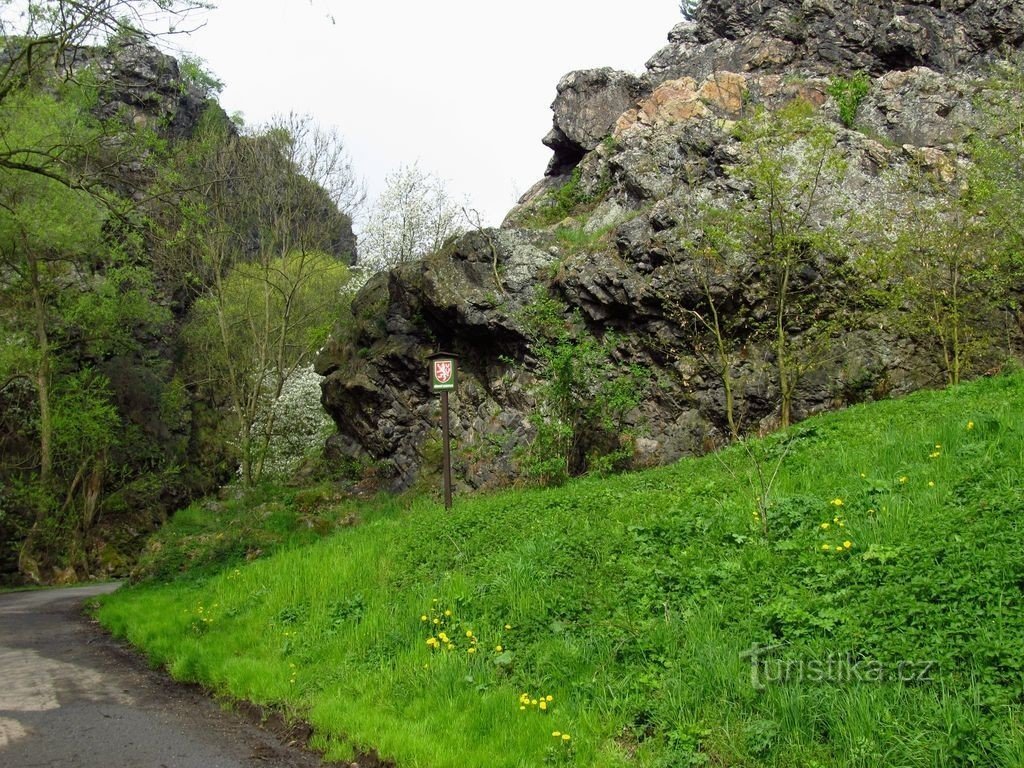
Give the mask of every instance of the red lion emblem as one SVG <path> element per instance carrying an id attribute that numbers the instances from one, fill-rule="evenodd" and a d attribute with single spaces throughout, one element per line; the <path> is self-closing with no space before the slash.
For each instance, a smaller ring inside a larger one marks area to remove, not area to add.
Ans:
<path id="1" fill-rule="evenodd" d="M 443 384 L 449 382 L 452 376 L 453 369 L 451 360 L 439 360 L 434 362 L 434 377 L 438 383 Z"/>

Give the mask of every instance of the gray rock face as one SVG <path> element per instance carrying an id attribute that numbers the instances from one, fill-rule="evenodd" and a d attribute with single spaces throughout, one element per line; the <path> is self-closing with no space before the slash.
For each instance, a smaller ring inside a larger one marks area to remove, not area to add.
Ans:
<path id="1" fill-rule="evenodd" d="M 736 125 L 753 115 L 802 101 L 831 124 L 845 173 L 823 183 L 814 217 L 821 222 L 884 214 L 901 204 L 901 178 L 921 167 L 950 182 L 956 173 L 958 144 L 974 130 L 981 74 L 992 59 L 1024 44 L 1024 0 L 954 0 L 942 3 L 868 3 L 855 0 L 704 0 L 695 23 L 678 24 L 641 78 L 606 69 L 570 73 L 558 84 L 552 131 L 543 141 L 555 151 L 545 177 L 526 194 L 499 230 L 471 233 L 447 250 L 373 280 L 353 307 L 356 332 L 334 339 L 320 358 L 325 405 L 339 427 L 329 446 L 340 456 L 370 458 L 389 465 L 397 488 L 437 470 L 438 404 L 427 388 L 425 355 L 440 348 L 462 355 L 462 378 L 452 398 L 457 479 L 466 485 L 487 488 L 516 478 L 516 452 L 532 440 L 537 378 L 542 372 L 523 318 L 538 295 L 555 298 L 596 337 L 617 334 L 616 364 L 640 367 L 651 375 L 647 396 L 627 418 L 638 466 L 705 451 L 728 439 L 723 386 L 694 313 L 706 311 L 708 291 L 714 298 L 734 352 L 731 369 L 740 427 L 747 432 L 767 430 L 778 424 L 780 395 L 773 343 L 764 326 L 771 316 L 768 277 L 752 255 L 739 255 L 702 283 L 700 262 L 687 244 L 695 206 L 742 207 L 750 202 L 750 186 L 736 170 L 748 157 Z M 892 329 L 883 315 L 861 310 L 858 319 L 829 341 L 828 361 L 807 368 L 793 399 L 794 417 L 942 382 L 930 348 Z M 841 324 L 853 312 L 846 299 L 857 287 L 843 258 L 824 254 L 803 264 L 794 278 L 798 293 L 815 299 L 787 331 L 796 345 L 811 337 L 815 323 Z M 869 74 L 868 90 L 856 109 L 854 131 L 844 126 L 831 87 L 832 77 L 849 77 L 859 70 Z M 572 208 L 551 208 L 552 195 L 573 171 Z"/>
<path id="2" fill-rule="evenodd" d="M 1024 8 L 1018 0 L 953 0 L 939 3 L 922 0 L 899 2 L 865 2 L 861 0 L 760 0 L 719 0 L 701 3 L 695 24 L 678 25 L 669 37 L 669 45 L 649 60 L 648 70 L 657 79 L 670 79 L 685 74 L 702 77 L 715 70 L 793 72 L 811 75 L 847 75 L 860 70 L 875 74 L 924 66 L 946 73 L 957 72 L 1018 48 L 1024 40 Z"/>
<path id="3" fill-rule="evenodd" d="M 557 96 L 551 107 L 554 114 L 554 125 L 542 142 L 555 152 L 549 165 L 548 175 L 559 175 L 573 168 L 587 151 L 593 150 L 610 131 L 619 115 L 632 105 L 643 90 L 642 80 L 632 75 L 607 68 L 570 72 L 557 84 Z"/>
<path id="4" fill-rule="evenodd" d="M 490 456 L 491 461 L 481 463 L 468 448 L 496 440 L 508 448 L 523 442 L 527 432 L 523 408 L 530 402 L 525 390 L 528 380 L 508 376 L 508 359 L 523 356 L 527 337 L 521 313 L 557 257 L 557 252 L 544 246 L 545 237 L 516 230 L 487 230 L 466 235 L 453 249 L 375 277 L 364 288 L 352 306 L 353 317 L 362 319 L 355 334 L 344 340 L 332 339 L 321 353 L 315 367 L 325 377 L 322 402 L 338 423 L 346 425 L 328 444 L 328 453 L 336 458 L 370 458 L 387 461 L 398 487 L 406 486 L 424 470 L 425 443 L 438 440 L 439 410 L 438 398 L 429 392 L 426 356 L 439 348 L 460 353 L 460 385 L 451 397 L 453 433 L 467 450 L 457 454 L 458 475 L 475 485 L 495 484 L 512 474 L 511 458 L 505 450 Z"/>

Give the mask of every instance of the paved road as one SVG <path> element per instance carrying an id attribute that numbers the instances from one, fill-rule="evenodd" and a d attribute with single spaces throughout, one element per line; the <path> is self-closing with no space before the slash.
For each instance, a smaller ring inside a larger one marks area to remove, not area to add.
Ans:
<path id="1" fill-rule="evenodd" d="M 81 607 L 86 598 L 114 590 L 114 585 L 81 588 L 0 594 L 0 765 L 4 768 L 263 768 L 312 768 L 322 764 L 316 757 L 281 742 L 280 737 L 257 725 L 252 719 L 226 712 L 196 688 L 174 684 L 160 673 L 152 671 L 131 652 L 102 634 L 91 622 L 82 618 Z"/>

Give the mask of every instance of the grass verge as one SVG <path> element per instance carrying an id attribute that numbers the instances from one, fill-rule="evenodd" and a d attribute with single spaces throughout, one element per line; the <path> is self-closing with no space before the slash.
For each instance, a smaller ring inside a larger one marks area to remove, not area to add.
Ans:
<path id="1" fill-rule="evenodd" d="M 1020 766 L 1024 755 L 1024 376 L 1014 375 L 820 416 L 760 441 L 656 470 L 543 490 L 518 491 L 458 500 L 451 512 L 426 499 L 365 514 L 361 523 L 311 543 L 293 542 L 271 555 L 203 570 L 201 577 L 142 584 L 103 599 L 99 619 L 178 677 L 309 720 L 315 728 L 314 744 L 337 760 L 372 747 L 401 766 L 764 766 Z"/>

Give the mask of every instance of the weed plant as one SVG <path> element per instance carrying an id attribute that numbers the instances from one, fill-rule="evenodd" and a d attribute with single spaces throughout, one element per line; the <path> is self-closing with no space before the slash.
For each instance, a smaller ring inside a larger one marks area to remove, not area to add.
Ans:
<path id="1" fill-rule="evenodd" d="M 572 482 L 562 487 L 460 499 L 449 513 L 428 498 L 393 507 L 318 542 L 227 566 L 200 579 L 142 584 L 104 599 L 99 618 L 178 677 L 309 720 L 315 728 L 315 744 L 336 760 L 372 746 L 399 766 L 645 766 L 868 767 L 1020 766 L 1024 756 L 1024 376 L 1012 375 L 820 416 L 748 446 L 642 473 Z M 756 462 L 781 462 L 760 520 Z"/>

